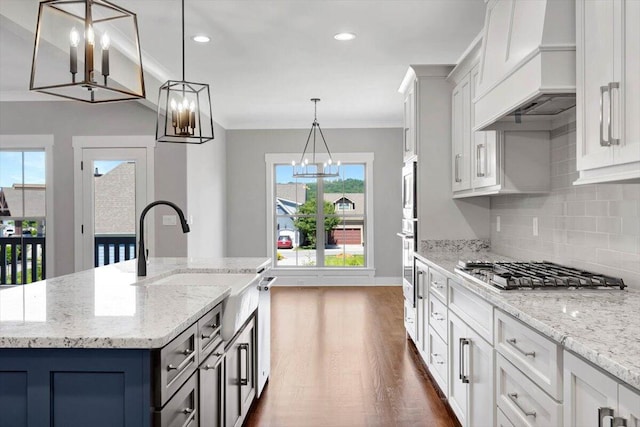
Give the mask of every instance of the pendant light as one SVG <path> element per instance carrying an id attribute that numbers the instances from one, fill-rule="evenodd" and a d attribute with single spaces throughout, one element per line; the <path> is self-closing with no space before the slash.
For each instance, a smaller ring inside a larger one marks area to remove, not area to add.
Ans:
<path id="1" fill-rule="evenodd" d="M 292 161 L 293 173 L 293 177 L 298 178 L 317 178 L 338 177 L 340 174 L 340 161 L 334 163 L 332 156 L 321 129 L 320 125 L 317 120 L 317 103 L 321 100 L 318 98 L 312 98 L 311 100 L 314 104 L 314 120 L 310 131 L 299 163 Z M 316 152 L 316 135 L 318 131 L 326 151 L 326 155 L 322 152 Z M 311 160 L 307 157 L 307 152 L 310 142 L 312 142 Z M 318 159 L 321 155 L 325 159 Z M 318 164 L 322 160 L 322 165 Z"/>
<path id="2" fill-rule="evenodd" d="M 40 2 L 32 62 L 30 82 L 30 90 L 70 99 L 91 103 L 100 103 L 145 98 L 145 90 L 136 14 L 104 0 L 50 0 Z"/>
<path id="3" fill-rule="evenodd" d="M 162 85 L 159 90 L 156 136 L 156 141 L 163 142 L 201 144 L 214 138 L 209 85 L 207 84 L 189 82 L 185 81 L 185 33 L 184 0 L 182 0 L 182 81 L 169 80 Z"/>

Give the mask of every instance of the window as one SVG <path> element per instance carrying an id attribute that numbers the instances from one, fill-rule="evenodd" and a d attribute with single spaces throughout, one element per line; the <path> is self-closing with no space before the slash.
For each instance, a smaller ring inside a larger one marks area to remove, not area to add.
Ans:
<path id="1" fill-rule="evenodd" d="M 294 179 L 290 159 L 295 155 L 267 155 L 269 181 L 272 185 L 269 197 L 270 204 L 269 211 L 273 225 L 269 233 L 269 241 L 274 267 L 286 269 L 316 269 L 320 268 L 345 269 L 371 268 L 373 264 L 372 253 L 368 248 L 371 243 L 369 202 L 369 192 L 372 163 L 372 155 L 365 153 L 359 158 L 357 154 L 341 155 L 335 154 L 334 158 L 340 158 L 342 162 L 340 177 L 318 179 L 314 178 Z"/>
<path id="2" fill-rule="evenodd" d="M 0 149 L 0 284 L 24 284 L 44 279 L 46 275 L 46 250 L 45 246 L 47 189 L 46 182 L 46 157 L 44 149 L 21 150 Z"/>

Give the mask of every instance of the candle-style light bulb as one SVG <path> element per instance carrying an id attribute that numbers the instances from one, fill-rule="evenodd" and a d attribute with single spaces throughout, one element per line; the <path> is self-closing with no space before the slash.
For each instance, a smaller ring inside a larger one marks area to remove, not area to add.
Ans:
<path id="1" fill-rule="evenodd" d="M 70 32 L 70 45 L 73 47 L 77 47 L 79 43 L 79 34 L 75 27 L 74 26 Z"/>
<path id="2" fill-rule="evenodd" d="M 106 32 L 102 35 L 101 40 L 101 48 L 104 50 L 108 50 L 110 46 L 110 37 L 109 37 L 107 32 Z"/>
<path id="3" fill-rule="evenodd" d="M 178 124 L 177 121 L 177 105 L 176 100 L 172 98 L 170 102 L 172 124 L 172 126 L 174 129 L 174 133 L 176 133 L 176 128 Z"/>
<path id="4" fill-rule="evenodd" d="M 294 159 L 291 163 L 293 167 L 294 166 L 295 166 L 296 163 Z"/>
<path id="5" fill-rule="evenodd" d="M 195 112 L 196 108 L 194 100 L 193 102 L 192 100 L 189 107 L 190 111 L 189 117 L 190 127 L 191 127 L 193 131 L 195 131 L 196 125 Z"/>
<path id="6" fill-rule="evenodd" d="M 184 128 L 183 115 L 183 110 L 184 112 L 183 104 L 181 103 L 178 104 L 177 122 L 177 126 L 180 130 L 181 133 L 183 126 Z"/>
<path id="7" fill-rule="evenodd" d="M 107 77 L 110 71 L 109 68 L 109 54 L 110 38 L 106 32 L 101 36 L 102 58 L 102 74 L 104 78 L 104 85 L 107 86 Z"/>
<path id="8" fill-rule="evenodd" d="M 86 33 L 86 39 L 88 44 L 93 45 L 95 44 L 95 35 L 92 27 L 90 25 Z"/>
<path id="9" fill-rule="evenodd" d="M 72 75 L 72 82 L 75 83 L 75 79 L 77 72 L 77 49 L 79 42 L 79 34 L 75 27 L 73 27 L 70 32 L 70 72 Z"/>
<path id="10" fill-rule="evenodd" d="M 328 164 L 331 165 L 332 164 L 332 160 L 331 157 L 328 161 Z"/>

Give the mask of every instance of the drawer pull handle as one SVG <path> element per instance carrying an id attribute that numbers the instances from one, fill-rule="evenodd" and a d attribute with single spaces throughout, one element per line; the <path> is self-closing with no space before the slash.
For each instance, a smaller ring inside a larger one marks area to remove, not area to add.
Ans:
<path id="1" fill-rule="evenodd" d="M 433 287 L 437 288 L 438 289 L 443 289 L 444 287 L 444 285 L 437 281 L 432 281 L 431 283 Z"/>
<path id="2" fill-rule="evenodd" d="M 509 344 L 519 352 L 525 356 L 529 356 L 535 358 L 535 351 L 531 351 L 529 352 L 524 350 L 517 346 L 517 342 L 515 338 L 510 338 L 512 339 L 508 339 L 505 341 Z"/>
<path id="3" fill-rule="evenodd" d="M 439 321 L 443 321 L 444 319 L 441 314 L 436 312 L 432 312 L 431 316 L 434 320 Z"/>
<path id="4" fill-rule="evenodd" d="M 441 365 L 443 365 L 445 362 L 439 358 L 439 354 L 431 353 L 431 356 L 435 363 Z"/>
<path id="5" fill-rule="evenodd" d="M 189 416 L 183 425 L 183 427 L 187 427 L 193 423 L 196 417 L 197 413 L 196 409 L 190 408 L 184 408 L 183 410 L 178 412 L 185 414 L 190 414 Z"/>
<path id="6" fill-rule="evenodd" d="M 239 351 L 246 351 L 245 366 L 245 370 L 246 376 L 244 377 L 242 376 L 242 372 L 240 372 L 240 377 L 239 382 L 241 386 L 245 386 L 249 384 L 249 380 L 248 379 L 250 367 L 249 354 L 249 344 L 247 343 L 240 343 L 238 349 L 239 347 Z"/>
<path id="7" fill-rule="evenodd" d="M 192 360 L 195 356 L 195 352 L 194 351 L 189 349 L 185 349 L 182 353 L 188 356 L 177 366 L 172 365 L 174 364 L 169 364 L 167 367 L 167 371 L 178 370 L 182 370 L 188 363 L 192 361 Z"/>
<path id="8" fill-rule="evenodd" d="M 208 326 L 214 329 L 209 335 L 203 334 L 201 335 L 201 339 L 204 340 L 209 340 L 213 338 L 219 331 L 219 325 L 215 324 L 212 324 Z"/>
<path id="9" fill-rule="evenodd" d="M 524 415 L 528 417 L 531 416 L 531 417 L 536 418 L 536 411 L 528 411 L 523 408 L 518 401 L 518 394 L 516 393 L 508 393 L 508 396 L 510 399 L 514 404 Z"/>

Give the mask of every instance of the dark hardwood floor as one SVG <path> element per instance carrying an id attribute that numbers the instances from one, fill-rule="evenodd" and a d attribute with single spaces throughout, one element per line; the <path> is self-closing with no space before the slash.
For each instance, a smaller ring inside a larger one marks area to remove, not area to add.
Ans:
<path id="1" fill-rule="evenodd" d="M 455 426 L 457 422 L 452 419 L 425 371 L 413 346 L 406 338 L 403 323 L 402 287 L 276 287 L 272 289 L 271 370 L 270 380 L 261 397 L 246 420 L 245 426 L 302 427 L 367 426 Z"/>

